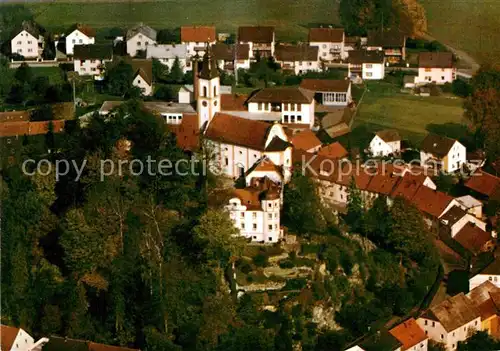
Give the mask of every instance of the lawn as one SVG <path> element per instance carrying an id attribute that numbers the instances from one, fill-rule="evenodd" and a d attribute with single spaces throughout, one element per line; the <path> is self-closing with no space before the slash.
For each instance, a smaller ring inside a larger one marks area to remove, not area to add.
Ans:
<path id="1" fill-rule="evenodd" d="M 155 28 L 174 28 L 182 25 L 209 24 L 217 25 L 217 31 L 235 31 L 239 25 L 272 25 L 276 27 L 278 40 L 307 40 L 307 26 L 316 23 L 338 23 L 337 3 L 327 0 L 296 0 L 292 1 L 272 0 L 235 0 L 231 1 L 223 0 L 163 0 L 161 1 L 129 2 L 97 2 L 90 4 L 86 2 L 75 2 L 25 3 L 33 12 L 37 21 L 50 29 L 64 29 L 77 22 L 85 23 L 96 28 L 129 27 L 139 22 L 143 22 Z"/>
<path id="2" fill-rule="evenodd" d="M 427 12 L 429 33 L 435 37 L 440 41 L 465 51 L 470 54 L 480 62 L 487 62 L 493 60 L 500 63 L 500 27 L 499 23 L 500 13 L 500 0 L 421 0 Z"/>
<path id="3" fill-rule="evenodd" d="M 346 143 L 351 147 L 366 147 L 371 138 L 374 131 L 389 128 L 398 130 L 404 139 L 408 139 L 412 144 L 419 143 L 426 134 L 428 129 L 435 128 L 434 124 L 462 127 L 463 121 L 462 99 L 446 95 L 434 97 L 419 97 L 399 92 L 399 87 L 386 82 L 370 82 L 366 93 L 359 108 L 351 133 L 339 141 Z"/>
<path id="4" fill-rule="evenodd" d="M 64 82 L 64 73 L 60 68 L 56 66 L 57 67 L 31 67 L 34 76 L 37 77 L 44 76 L 49 78 L 49 81 L 51 85 L 55 85 L 60 84 Z"/>

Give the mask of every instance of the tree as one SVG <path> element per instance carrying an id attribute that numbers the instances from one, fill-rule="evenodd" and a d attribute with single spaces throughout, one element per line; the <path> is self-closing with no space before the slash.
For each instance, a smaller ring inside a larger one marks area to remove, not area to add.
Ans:
<path id="1" fill-rule="evenodd" d="M 106 78 L 107 86 L 109 91 L 112 95 L 121 96 L 125 96 L 131 88 L 132 86 L 133 75 L 134 73 L 131 65 L 121 61 L 120 62 L 106 71 Z"/>
<path id="2" fill-rule="evenodd" d="M 49 150 L 53 150 L 55 147 L 55 143 L 54 126 L 52 121 L 49 121 L 48 128 L 48 130 L 45 136 L 45 144 L 48 149 Z"/>
<path id="3" fill-rule="evenodd" d="M 457 349 L 459 351 L 475 351 L 479 350 L 484 351 L 489 351 L 498 350 L 500 347 L 500 343 L 492 338 L 487 332 L 483 331 L 477 332 L 465 341 L 458 342 Z"/>
<path id="4" fill-rule="evenodd" d="M 365 216 L 363 199 L 362 199 L 360 190 L 357 188 L 356 183 L 354 177 L 351 180 L 349 188 L 349 196 L 347 206 L 347 214 L 345 215 L 345 219 L 346 223 L 350 226 L 351 232 L 356 233 L 360 233 L 364 231 L 364 216 Z"/>
<path id="5" fill-rule="evenodd" d="M 172 65 L 169 76 L 169 80 L 173 82 L 179 83 L 183 81 L 184 77 L 184 74 L 178 57 L 176 57 Z"/>
<path id="6" fill-rule="evenodd" d="M 3 79 L 0 79 L 0 101 L 4 100 L 7 96 L 11 89 L 11 87 L 13 83 L 14 78 L 12 69 L 10 69 L 8 59 L 0 54 L 0 75 Z"/>
<path id="7" fill-rule="evenodd" d="M 425 10 L 423 6 L 416 0 L 398 0 L 394 2 L 396 2 L 399 10 L 398 14 L 399 16 L 399 29 L 410 37 L 414 38 L 423 36 L 427 31 L 427 20 Z"/>
<path id="8" fill-rule="evenodd" d="M 155 82 L 163 82 L 167 80 L 169 75 L 169 73 L 168 66 L 164 65 L 157 59 L 153 59 L 152 66 L 153 75 Z"/>
<path id="9" fill-rule="evenodd" d="M 180 43 L 180 28 L 176 28 L 174 29 L 163 29 L 159 30 L 157 36 L 157 40 L 158 44 L 175 44 Z"/>
<path id="10" fill-rule="evenodd" d="M 20 4 L 7 4 L 2 7 L 2 11 L 0 11 L 0 42 L 12 39 L 12 32 L 24 21 L 29 21 L 33 20 L 33 15 L 30 10 L 26 7 Z"/>
<path id="11" fill-rule="evenodd" d="M 387 198 L 384 196 L 379 196 L 374 202 L 372 207 L 366 212 L 365 230 L 368 237 L 379 246 L 383 247 L 387 247 L 387 240 L 388 234 L 392 229 L 392 220 L 389 209 L 387 203 Z"/>

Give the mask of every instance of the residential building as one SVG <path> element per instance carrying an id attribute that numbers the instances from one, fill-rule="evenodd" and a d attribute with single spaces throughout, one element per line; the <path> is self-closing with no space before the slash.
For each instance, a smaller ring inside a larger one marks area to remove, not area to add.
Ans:
<path id="1" fill-rule="evenodd" d="M 20 328 L 5 325 L 1 324 L 0 327 L 0 351 L 40 351 L 45 344 L 49 341 L 47 338 L 42 338 L 35 342 L 34 338 L 24 330 Z"/>
<path id="2" fill-rule="evenodd" d="M 229 205 L 225 207 L 229 212 L 231 218 L 243 237 L 249 238 L 253 241 L 269 243 L 277 243 L 283 236 L 280 224 L 280 212 L 281 204 L 279 187 L 274 187 L 267 189 L 262 189 L 254 187 L 248 187 L 244 189 L 235 189 L 232 196 L 229 201 Z"/>
<path id="3" fill-rule="evenodd" d="M 465 186 L 471 190 L 479 199 L 486 200 L 500 200 L 500 178 L 493 175 L 482 170 L 478 170 L 472 174 L 469 179 L 465 182 Z"/>
<path id="4" fill-rule="evenodd" d="M 425 332 L 429 339 L 438 342 L 443 343 L 448 351 L 456 350 L 458 342 L 466 340 L 472 333 L 481 330 L 481 317 L 480 313 L 472 301 L 462 293 L 447 299 L 439 304 L 429 308 L 424 314 L 417 319 L 417 323 Z"/>
<path id="5" fill-rule="evenodd" d="M 495 256 L 495 260 L 492 262 L 477 274 L 469 279 L 469 289 L 470 291 L 487 281 L 491 282 L 493 284 L 500 289 L 500 258 L 496 257 Z"/>
<path id="6" fill-rule="evenodd" d="M 68 31 L 68 33 L 65 38 L 65 47 L 67 55 L 74 55 L 74 46 L 79 45 L 90 45 L 95 44 L 95 37 L 96 33 L 94 29 L 86 25 L 77 23 L 71 27 Z"/>
<path id="7" fill-rule="evenodd" d="M 35 23 L 31 21 L 23 21 L 20 27 L 16 32 L 16 34 L 11 40 L 11 53 L 20 55 L 28 59 L 32 59 L 39 58 L 43 52 L 44 44 L 43 30 L 40 26 Z"/>
<path id="8" fill-rule="evenodd" d="M 314 132 L 308 129 L 304 130 L 294 134 L 290 137 L 290 141 L 296 150 L 297 149 L 303 150 L 307 152 L 312 152 L 312 153 L 316 152 L 321 149 L 322 144 Z"/>
<path id="9" fill-rule="evenodd" d="M 140 24 L 128 30 L 126 34 L 126 38 L 127 54 L 134 58 L 137 55 L 141 52 L 146 52 L 149 45 L 156 45 L 157 34 L 156 30 L 144 24 Z"/>
<path id="10" fill-rule="evenodd" d="M 161 63 L 166 66 L 171 70 L 173 66 L 176 59 L 178 59 L 180 67 L 184 73 L 192 70 L 192 64 L 190 59 L 188 55 L 188 50 L 187 45 L 183 44 L 156 44 L 154 45 L 148 45 L 146 52 L 146 58 L 151 59 L 157 59 Z"/>
<path id="11" fill-rule="evenodd" d="M 97 44 L 95 45 L 76 45 L 73 47 L 74 67 L 75 72 L 82 76 L 87 75 L 91 75 L 98 80 L 104 79 L 103 73 L 107 62 L 111 62 L 113 57 L 113 48 L 109 45 L 105 45 Z"/>
<path id="12" fill-rule="evenodd" d="M 500 338 L 500 323 L 499 308 L 500 288 L 489 281 L 485 281 L 485 282 L 476 287 L 469 292 L 467 296 L 477 308 L 481 316 L 481 330 L 487 333 L 492 337 L 496 339 Z"/>
<path id="13" fill-rule="evenodd" d="M 247 100 L 248 106 L 248 112 L 258 114 L 265 115 L 264 118 L 268 117 L 280 122 L 291 127 L 298 125 L 309 128 L 312 128 L 314 124 L 315 109 L 314 92 L 300 88 L 288 87 L 274 87 L 261 89 Z"/>
<path id="14" fill-rule="evenodd" d="M 243 69 L 250 69 L 250 48 L 248 44 L 230 44 L 218 43 L 213 45 L 212 46 L 212 52 L 216 59 L 218 64 L 219 69 L 229 72 L 234 72 L 234 70 Z"/>
<path id="15" fill-rule="evenodd" d="M 264 157 L 254 163 L 254 164 L 245 174 L 245 183 L 247 187 L 252 187 L 261 189 L 263 187 L 266 189 L 281 187 L 282 191 L 282 185 L 284 182 L 283 174 L 283 170 L 279 167 L 274 164 L 268 157 Z"/>
<path id="16" fill-rule="evenodd" d="M 345 59 L 347 55 L 344 49 L 345 34 L 343 28 L 309 28 L 309 38 L 308 36 L 309 45 L 318 47 L 319 51 L 319 59 L 323 61 L 328 61 L 341 60 Z"/>
<path id="17" fill-rule="evenodd" d="M 466 195 L 461 197 L 457 197 L 456 199 L 458 202 L 460 207 L 468 213 L 472 214 L 474 216 L 479 219 L 483 218 L 483 213 L 482 209 L 483 207 L 483 203 L 470 195 Z"/>
<path id="18" fill-rule="evenodd" d="M 419 326 L 414 318 L 411 318 L 389 330 L 389 333 L 394 337 L 402 344 L 401 351 L 428 351 L 428 338 L 426 334 L 423 329 Z"/>
<path id="19" fill-rule="evenodd" d="M 360 349 L 368 351 L 373 350 L 396 351 L 402 351 L 402 343 L 386 330 L 383 330 L 377 333 L 374 333 L 363 340 L 360 344 Z"/>
<path id="20" fill-rule="evenodd" d="M 380 156 L 385 157 L 394 154 L 399 154 L 401 151 L 401 137 L 398 131 L 389 129 L 383 130 L 377 132 L 371 141 L 369 145 L 369 149 L 370 153 L 374 156 Z"/>
<path id="21" fill-rule="evenodd" d="M 440 218 L 441 222 L 447 227 L 452 238 L 468 223 L 470 223 L 484 231 L 486 230 L 486 223 L 461 208 L 457 200 L 455 198 L 456 204 L 447 210 Z"/>
<path id="22" fill-rule="evenodd" d="M 84 340 L 71 339 L 66 337 L 62 337 L 52 336 L 47 344 L 43 347 L 43 351 L 59 351 L 63 350 L 94 351 L 141 351 L 138 349 L 134 349 L 118 346 L 107 345 Z"/>
<path id="23" fill-rule="evenodd" d="M 349 107 L 338 107 L 332 106 L 318 105 L 316 111 L 316 116 L 320 122 L 321 127 L 329 136 L 333 138 L 341 136 L 346 134 L 350 132 L 354 120 L 353 117 L 353 110 Z"/>
<path id="24" fill-rule="evenodd" d="M 342 159 L 347 158 L 349 154 L 347 150 L 338 142 L 333 142 L 332 144 L 326 145 L 320 149 L 318 150 L 317 154 L 331 159 Z"/>
<path id="25" fill-rule="evenodd" d="M 258 56 L 263 57 L 273 57 L 275 48 L 275 32 L 274 27 L 266 26 L 241 26 L 238 30 L 237 42 L 241 44 L 248 44 L 250 49 L 250 59 L 255 60 Z"/>
<path id="26" fill-rule="evenodd" d="M 292 72 L 296 75 L 300 75 L 309 72 L 319 71 L 321 69 L 318 57 L 318 47 L 312 46 L 308 46 L 304 44 L 298 45 L 280 45 L 276 46 L 275 53 L 276 62 L 281 65 L 282 70 Z"/>
<path id="27" fill-rule="evenodd" d="M 6 111 L 4 112 L 0 112 L 0 123 L 7 122 L 13 122 L 28 121 L 30 118 L 30 112 L 26 111 Z"/>
<path id="28" fill-rule="evenodd" d="M 477 256 L 482 253 L 494 250 L 495 246 L 492 240 L 492 235 L 490 233 L 471 222 L 467 222 L 455 236 L 454 239 L 457 242 L 473 256 Z"/>
<path id="29" fill-rule="evenodd" d="M 434 134 L 430 134 L 426 136 L 421 145 L 420 158 L 421 165 L 427 167 L 434 168 L 449 173 L 459 170 L 466 162 L 466 147 L 456 140 L 447 137 L 439 136 Z"/>
<path id="30" fill-rule="evenodd" d="M 384 54 L 380 51 L 353 50 L 349 53 L 348 76 L 352 79 L 359 78 L 369 80 L 380 80 L 385 78 L 385 59 Z"/>
<path id="31" fill-rule="evenodd" d="M 216 34 L 216 28 L 213 26 L 181 26 L 181 43 L 187 45 L 188 56 L 193 56 L 197 55 L 201 57 L 205 54 L 206 46 L 215 44 L 217 39 Z"/>
<path id="32" fill-rule="evenodd" d="M 128 62 L 132 67 L 134 73 L 133 78 L 132 85 L 139 88 L 144 96 L 148 96 L 152 95 L 153 91 L 153 84 L 152 59 L 135 59 Z"/>
<path id="33" fill-rule="evenodd" d="M 315 100 L 319 103 L 328 106 L 340 106 L 344 107 L 349 105 L 352 101 L 351 88 L 351 84 L 350 80 L 314 79 L 309 79 L 307 78 L 302 80 L 300 87 L 309 90 L 314 91 L 315 95 Z"/>
<path id="34" fill-rule="evenodd" d="M 452 83 L 456 78 L 456 68 L 454 67 L 453 56 L 452 52 L 423 52 L 419 54 L 418 75 L 415 79 L 415 84 L 430 84 L 428 83 L 439 84 Z"/>
<path id="35" fill-rule="evenodd" d="M 360 49 L 361 43 L 361 38 L 357 36 L 345 36 L 344 41 L 344 50 L 346 54 L 347 58 L 348 56 L 350 51 L 356 50 Z"/>
<path id="36" fill-rule="evenodd" d="M 366 49 L 370 51 L 382 51 L 388 64 L 396 64 L 405 61 L 406 57 L 405 44 L 406 46 L 406 36 L 398 30 L 375 30 L 373 31 L 369 31 L 367 36 Z"/>

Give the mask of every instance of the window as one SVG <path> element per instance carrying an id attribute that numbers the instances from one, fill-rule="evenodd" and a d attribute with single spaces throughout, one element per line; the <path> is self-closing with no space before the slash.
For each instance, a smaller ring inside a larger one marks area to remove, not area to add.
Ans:
<path id="1" fill-rule="evenodd" d="M 373 76 L 372 72 L 367 72 L 366 75 L 366 77 L 372 77 Z"/>
<path id="2" fill-rule="evenodd" d="M 323 51 L 322 56 L 326 56 L 327 54 L 328 53 L 324 52 Z"/>
<path id="3" fill-rule="evenodd" d="M 83 42 L 83 40 L 81 39 L 79 39 L 79 43 L 82 44 Z"/>
<path id="4" fill-rule="evenodd" d="M 241 229 L 245 229 L 245 223 L 241 223 Z"/>
<path id="5" fill-rule="evenodd" d="M 489 280 L 490 281 L 492 281 L 492 277 L 490 275 Z"/>
<path id="6" fill-rule="evenodd" d="M 138 39 L 142 39 L 142 35 L 140 33 L 138 37 L 140 38 Z"/>
<path id="7" fill-rule="evenodd" d="M 141 46 L 143 44 L 140 42 L 141 41 L 137 42 L 137 46 Z"/>
<path id="8" fill-rule="evenodd" d="M 441 76 L 441 80 L 445 80 L 445 76 Z"/>
<path id="9" fill-rule="evenodd" d="M 139 84 L 141 83 L 140 79 L 138 79 L 136 83 Z"/>
<path id="10" fill-rule="evenodd" d="M 218 95 L 217 94 L 217 88 L 215 85 L 213 89 L 214 92 L 214 96 Z"/>
<path id="11" fill-rule="evenodd" d="M 426 320 L 425 319 L 424 325 L 427 326 L 428 325 L 428 321 Z"/>
<path id="12" fill-rule="evenodd" d="M 22 49 L 18 49 L 17 51 L 18 53 L 22 53 Z"/>
<path id="13" fill-rule="evenodd" d="M 295 111 L 295 104 L 290 104 L 290 111 Z"/>
<path id="14" fill-rule="evenodd" d="M 283 110 L 284 111 L 288 111 L 288 104 L 282 104 L 284 105 Z"/>
<path id="15" fill-rule="evenodd" d="M 272 225 L 268 225 L 268 229 L 271 230 L 273 229 L 273 226 Z"/>
<path id="16" fill-rule="evenodd" d="M 203 88 L 203 97 L 207 97 L 208 91 L 207 93 L 207 88 L 205 85 Z"/>
<path id="17" fill-rule="evenodd" d="M 261 111 L 262 111 L 262 103 L 259 102 L 258 105 L 258 110 Z"/>
<path id="18" fill-rule="evenodd" d="M 252 218 L 255 219 L 256 217 L 256 213 L 254 212 L 252 212 Z"/>
<path id="19" fill-rule="evenodd" d="M 297 111 L 299 111 L 300 113 L 301 109 L 301 104 L 297 104 Z"/>
<path id="20" fill-rule="evenodd" d="M 268 241 L 272 241 L 272 237 L 268 237 Z"/>
<path id="21" fill-rule="evenodd" d="M 72 43 L 75 44 L 76 42 L 75 38 L 74 40 L 73 38 Z"/>
<path id="22" fill-rule="evenodd" d="M 288 123 L 289 120 L 289 116 L 288 115 L 284 115 L 284 123 Z"/>
<path id="23" fill-rule="evenodd" d="M 253 157 L 256 158 L 258 157 L 257 154 L 254 154 Z"/>
<path id="24" fill-rule="evenodd" d="M 441 335 L 441 339 L 444 339 L 444 335 L 442 333 Z"/>
<path id="25" fill-rule="evenodd" d="M 225 157 L 225 164 L 227 167 L 229 162 L 228 161 L 228 157 Z"/>
<path id="26" fill-rule="evenodd" d="M 496 283 L 497 281 L 497 277 L 495 275 L 494 280 Z"/>
<path id="27" fill-rule="evenodd" d="M 86 72 L 86 68 L 81 68 L 82 73 L 83 72 Z"/>
<path id="28" fill-rule="evenodd" d="M 432 327 L 435 327 L 435 322 L 433 320 L 432 325 Z"/>
<path id="29" fill-rule="evenodd" d="M 253 223 L 253 230 L 256 230 L 257 228 L 257 224 L 255 223 Z"/>
<path id="30" fill-rule="evenodd" d="M 145 45 L 148 46 L 149 44 L 148 40 L 147 42 L 146 40 Z"/>
<path id="31" fill-rule="evenodd" d="M 325 49 L 327 46 L 326 44 L 323 44 L 322 47 L 323 48 Z"/>
<path id="32" fill-rule="evenodd" d="M 425 68 L 425 72 L 430 72 L 433 70 L 430 68 Z"/>
<path id="33" fill-rule="evenodd" d="M 268 203 L 268 207 L 271 208 L 272 208 L 272 203 Z"/>
<path id="34" fill-rule="evenodd" d="M 28 50 L 28 52 L 32 52 L 33 51 L 30 47 Z"/>
<path id="35" fill-rule="evenodd" d="M 371 64 L 366 64 L 366 68 L 369 69 L 373 68 L 373 65 Z"/>
<path id="36" fill-rule="evenodd" d="M 275 224 L 274 227 L 275 230 L 277 230 L 277 224 Z"/>
<path id="37" fill-rule="evenodd" d="M 268 219 L 272 219 L 272 215 L 270 212 L 268 215 Z"/>
<path id="38" fill-rule="evenodd" d="M 475 322 L 475 326 L 477 326 L 478 322 L 476 320 Z"/>
<path id="39" fill-rule="evenodd" d="M 275 212 L 274 217 L 277 218 L 278 216 L 277 212 L 276 214 Z"/>
<path id="40" fill-rule="evenodd" d="M 92 67 L 91 70 L 92 71 L 94 72 L 98 70 L 94 67 Z M 138 81 L 138 83 L 139 83 L 139 82 Z"/>
<path id="41" fill-rule="evenodd" d="M 20 41 L 17 42 L 18 46 L 19 45 L 23 43 Z"/>
<path id="42" fill-rule="evenodd" d="M 312 62 L 308 62 L 308 66 L 312 66 Z"/>
<path id="43" fill-rule="evenodd" d="M 297 117 L 297 122 L 301 122 L 302 121 L 302 117 L 303 116 L 299 115 Z"/>
<path id="44" fill-rule="evenodd" d="M 245 216 L 244 212 L 241 212 L 240 215 L 241 218 L 244 218 Z"/>

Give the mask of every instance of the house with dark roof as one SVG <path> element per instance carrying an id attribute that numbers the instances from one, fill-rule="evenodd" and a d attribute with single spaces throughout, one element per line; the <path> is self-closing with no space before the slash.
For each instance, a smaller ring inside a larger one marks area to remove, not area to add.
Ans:
<path id="1" fill-rule="evenodd" d="M 344 60 L 347 56 L 347 55 L 344 49 L 345 33 L 343 28 L 310 28 L 308 37 L 309 45 L 312 46 L 318 47 L 319 53 L 319 59 L 323 61 Z"/>
<path id="2" fill-rule="evenodd" d="M 94 29 L 84 24 L 76 23 L 68 29 L 67 33 L 68 33 L 65 37 L 65 47 L 67 55 L 74 55 L 74 45 L 90 45 L 95 44 L 95 37 L 96 33 Z"/>
<path id="3" fill-rule="evenodd" d="M 276 62 L 281 65 L 282 70 L 292 72 L 296 75 L 300 75 L 305 73 L 318 71 L 321 69 L 318 57 L 318 47 L 313 46 L 309 46 L 305 44 L 293 45 L 286 44 L 276 45 L 275 54 Z"/>
<path id="4" fill-rule="evenodd" d="M 469 213 L 461 207 L 457 200 L 455 198 L 454 205 L 447 210 L 440 218 L 441 223 L 442 223 L 452 238 L 468 223 L 470 223 L 475 226 L 484 231 L 486 231 L 486 223 L 480 219 Z"/>
<path id="5" fill-rule="evenodd" d="M 371 51 L 365 50 L 354 50 L 349 53 L 348 73 L 349 79 L 355 79 L 380 80 L 385 78 L 385 58 L 383 52 L 375 50 Z"/>
<path id="6" fill-rule="evenodd" d="M 466 296 L 475 304 L 481 315 L 482 331 L 486 332 L 492 337 L 496 339 L 500 338 L 500 289 L 490 281 L 486 281 L 473 289 Z"/>
<path id="7" fill-rule="evenodd" d="M 216 59 L 219 67 L 219 69 L 230 72 L 234 72 L 235 69 L 250 69 L 250 48 L 249 44 L 232 44 L 218 43 L 213 45 L 212 46 L 212 52 Z"/>
<path id="8" fill-rule="evenodd" d="M 152 63 L 152 59 L 135 59 L 128 62 L 132 67 L 134 73 L 133 78 L 132 85 L 141 89 L 142 95 L 148 96 L 153 94 L 153 82 Z"/>
<path id="9" fill-rule="evenodd" d="M 0 327 L 0 350 L 5 351 L 40 351 L 45 344 L 50 340 L 46 338 L 42 338 L 35 342 L 34 338 L 24 330 L 21 328 L 4 325 L 2 324 Z"/>
<path id="10" fill-rule="evenodd" d="M 92 45 L 76 45 L 73 47 L 74 69 L 80 76 L 91 75 L 97 80 L 101 80 L 104 79 L 103 73 L 106 63 L 111 62 L 113 57 L 113 49 L 111 45 L 97 44 Z"/>
<path id="11" fill-rule="evenodd" d="M 141 51 L 146 52 L 148 45 L 155 45 L 157 42 L 157 31 L 150 27 L 146 25 L 141 23 L 129 29 L 126 34 L 126 38 L 127 54 L 133 57 L 137 55 Z"/>
<path id="12" fill-rule="evenodd" d="M 247 100 L 248 108 L 248 112 L 258 115 L 264 115 L 275 118 L 275 121 L 279 121 L 284 124 L 293 127 L 301 125 L 310 129 L 314 126 L 315 107 L 314 92 L 305 89 L 293 87 L 271 87 L 262 89 L 255 93 Z"/>
<path id="13" fill-rule="evenodd" d="M 417 320 L 418 325 L 422 328 L 430 340 L 445 344 L 447 350 L 456 350 L 458 342 L 466 340 L 473 333 L 481 330 L 481 314 L 473 302 L 462 293 L 461 293 L 443 301 L 439 304 L 431 307 L 422 314 Z"/>
<path id="14" fill-rule="evenodd" d="M 500 258 L 495 256 L 495 259 L 483 269 L 478 273 L 469 279 L 469 290 L 473 290 L 473 289 L 487 281 L 491 282 L 493 284 L 500 289 Z"/>
<path id="15" fill-rule="evenodd" d="M 153 45 L 148 45 L 146 52 L 146 58 L 151 59 L 156 59 L 171 70 L 173 66 L 176 59 L 179 61 L 179 64 L 184 73 L 192 70 L 192 66 L 190 56 L 189 58 L 188 53 L 187 44 L 157 44 Z"/>
<path id="16" fill-rule="evenodd" d="M 193 56 L 197 54 L 202 57 L 205 54 L 206 46 L 216 44 L 217 37 L 216 36 L 216 30 L 215 26 L 182 26 L 180 35 L 181 43 L 187 45 L 188 55 Z"/>
<path id="17" fill-rule="evenodd" d="M 462 167 L 466 162 L 466 147 L 457 140 L 434 134 L 428 134 L 422 142 L 420 150 L 420 161 L 423 166 L 440 170 L 449 173 L 453 172 L 462 168 Z"/>
<path id="18" fill-rule="evenodd" d="M 401 136 L 397 130 L 387 129 L 376 132 L 372 140 L 370 141 L 369 148 L 370 153 L 374 156 L 385 157 L 394 154 L 399 154 L 401 151 Z"/>
<path id="19" fill-rule="evenodd" d="M 483 200 L 500 200 L 500 178 L 482 170 L 478 170 L 471 175 L 469 179 L 465 183 L 466 187 L 474 192 L 474 195 Z"/>
<path id="20" fill-rule="evenodd" d="M 275 31 L 274 27 L 270 26 L 242 26 L 238 28 L 237 42 L 241 44 L 248 44 L 250 48 L 250 59 L 255 60 L 258 56 L 263 57 L 273 57 L 275 49 Z"/>
<path id="21" fill-rule="evenodd" d="M 32 21 L 23 21 L 19 27 L 12 33 L 11 46 L 11 53 L 20 55 L 28 59 L 35 59 L 40 58 L 45 44 L 44 39 L 44 29 L 36 23 Z"/>
<path id="22" fill-rule="evenodd" d="M 406 36 L 397 29 L 393 29 L 391 30 L 377 30 L 369 31 L 367 36 L 366 49 L 370 51 L 382 51 L 387 61 L 390 64 L 400 63 L 406 59 L 406 53 L 405 49 L 406 41 Z"/>
<path id="23" fill-rule="evenodd" d="M 344 79 L 345 80 L 322 79 L 311 79 L 307 78 L 302 80 L 300 87 L 309 90 L 314 91 L 315 95 L 315 100 L 319 103 L 328 106 L 348 106 L 352 101 L 351 88 L 351 84 L 350 80 Z"/>
<path id="24" fill-rule="evenodd" d="M 442 85 L 442 84 L 451 83 L 456 79 L 456 69 L 453 58 L 453 54 L 450 52 L 420 52 L 418 60 L 418 75 L 415 79 L 415 84 L 430 84 L 430 83 Z"/>

